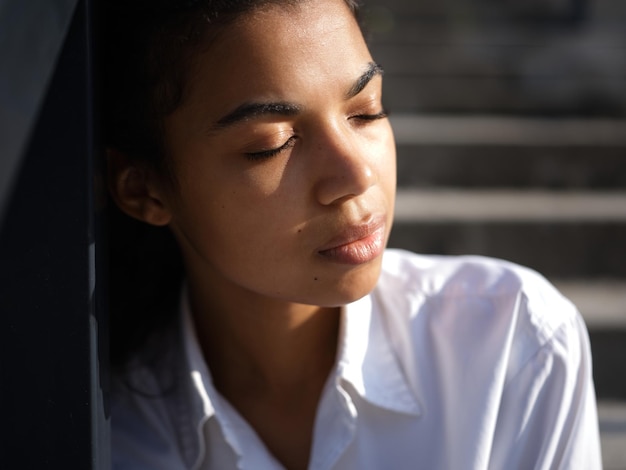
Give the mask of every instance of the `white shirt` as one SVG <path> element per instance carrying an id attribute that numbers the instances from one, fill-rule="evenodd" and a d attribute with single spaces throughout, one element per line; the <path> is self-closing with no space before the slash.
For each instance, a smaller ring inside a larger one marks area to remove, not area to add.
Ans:
<path id="1" fill-rule="evenodd" d="M 506 262 L 478 257 L 447 257 L 421 256 L 395 250 L 386 250 L 381 277 L 373 293 L 343 308 L 337 364 L 328 380 L 318 406 L 309 469 L 401 470 L 406 469 L 572 469 L 591 470 L 601 468 L 598 424 L 587 333 L 577 309 L 536 272 Z M 135 368 L 130 380 L 136 392 L 119 385 L 114 389 L 112 411 L 113 468 L 117 470 L 238 469 L 271 470 L 282 469 L 252 429 L 215 389 L 202 357 L 187 307 L 183 308 L 182 329 L 160 344 L 166 358 Z"/>

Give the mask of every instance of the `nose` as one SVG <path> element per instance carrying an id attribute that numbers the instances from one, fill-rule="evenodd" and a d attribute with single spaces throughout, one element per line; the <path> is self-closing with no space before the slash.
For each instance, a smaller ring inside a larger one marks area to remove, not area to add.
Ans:
<path id="1" fill-rule="evenodd" d="M 319 172 L 315 187 L 315 194 L 318 201 L 324 205 L 332 205 L 357 196 L 365 192 L 376 183 L 377 175 L 372 157 L 368 149 L 368 143 L 366 139 L 348 126 L 343 127 L 339 125 L 327 128 L 316 141 L 317 148 L 314 157 Z"/>

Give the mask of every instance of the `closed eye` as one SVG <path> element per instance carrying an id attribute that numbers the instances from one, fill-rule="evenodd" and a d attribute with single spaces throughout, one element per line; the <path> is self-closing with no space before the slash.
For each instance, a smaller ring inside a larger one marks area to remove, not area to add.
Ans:
<path id="1" fill-rule="evenodd" d="M 253 161 L 267 159 L 273 157 L 290 148 L 294 146 L 297 138 L 297 136 L 293 135 L 282 145 L 276 148 L 254 152 L 246 152 L 245 154 L 246 158 Z"/>
<path id="2" fill-rule="evenodd" d="M 379 112 L 374 114 L 360 114 L 354 115 L 349 117 L 349 119 L 354 119 L 360 121 L 366 121 L 364 122 L 375 121 L 381 119 L 387 118 L 389 113 L 385 110 L 383 110 Z"/>

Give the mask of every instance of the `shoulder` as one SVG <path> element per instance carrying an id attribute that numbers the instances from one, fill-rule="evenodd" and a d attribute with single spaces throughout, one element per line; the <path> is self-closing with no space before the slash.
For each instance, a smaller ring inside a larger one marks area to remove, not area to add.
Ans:
<path id="1" fill-rule="evenodd" d="M 509 358 L 507 377 L 511 377 L 522 368 L 543 348 L 558 341 L 561 349 L 566 354 L 579 354 L 581 336 L 587 335 L 577 310 L 548 280 L 534 270 L 506 261 L 478 256 L 425 256 L 399 250 L 388 250 L 385 254 L 381 276 L 375 294 L 384 311 L 392 341 L 406 343 L 400 346 L 403 350 L 413 350 L 417 347 L 424 348 L 424 343 L 432 346 L 430 353 L 442 354 L 441 345 L 445 345 L 447 358 L 456 355 L 461 359 L 470 352 L 477 357 L 482 353 L 486 359 L 491 356 L 504 356 Z"/>
<path id="2" fill-rule="evenodd" d="M 384 286 L 393 284 L 416 291 L 428 296 L 456 296 L 475 295 L 492 296 L 505 295 L 522 291 L 539 289 L 549 294 L 560 295 L 544 277 L 532 269 L 504 260 L 473 255 L 459 256 L 421 255 L 402 250 L 388 249 L 385 253 L 383 262 L 382 279 Z"/>
<path id="3" fill-rule="evenodd" d="M 406 251 L 389 249 L 385 253 L 381 276 L 377 289 L 381 295 L 393 294 L 412 299 L 419 299 L 423 302 L 453 300 L 458 302 L 464 299 L 481 299 L 494 302 L 500 299 L 517 298 L 529 305 L 529 313 L 545 314 L 546 328 L 554 327 L 562 321 L 570 320 L 577 315 L 576 308 L 544 277 L 532 269 L 503 260 L 479 256 L 454 256 L 420 255 Z M 558 315 L 547 315 L 546 308 L 558 307 Z"/>

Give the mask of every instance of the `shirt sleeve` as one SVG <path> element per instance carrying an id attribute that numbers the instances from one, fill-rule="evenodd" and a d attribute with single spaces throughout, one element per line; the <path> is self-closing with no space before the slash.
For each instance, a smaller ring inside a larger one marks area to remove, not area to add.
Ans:
<path id="1" fill-rule="evenodd" d="M 593 470 L 602 468 L 596 403 L 592 377 L 591 355 L 587 331 L 579 314 L 561 325 L 554 334 L 514 377 L 505 386 L 499 413 L 489 469 L 583 469 Z"/>

